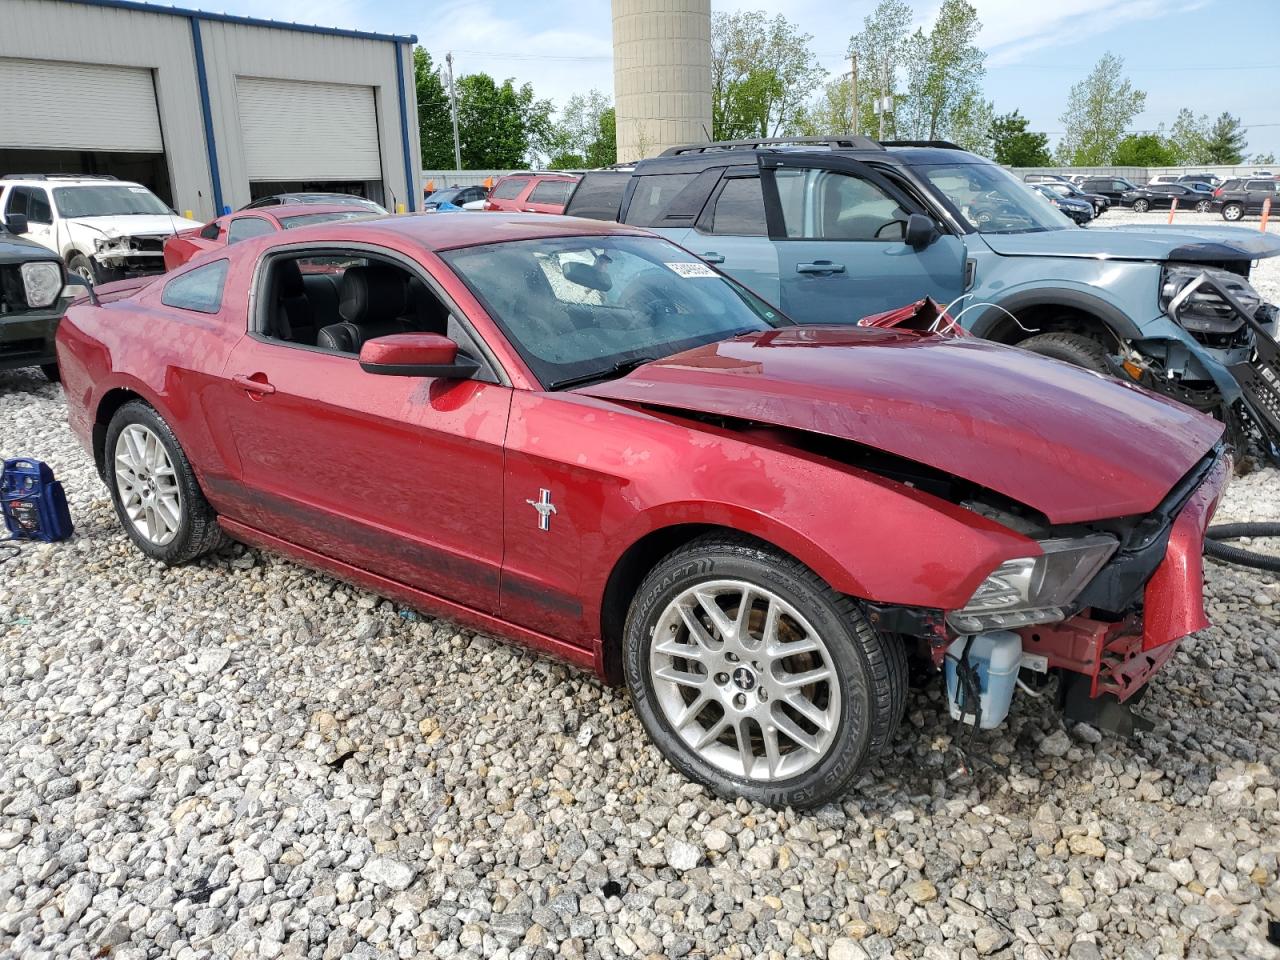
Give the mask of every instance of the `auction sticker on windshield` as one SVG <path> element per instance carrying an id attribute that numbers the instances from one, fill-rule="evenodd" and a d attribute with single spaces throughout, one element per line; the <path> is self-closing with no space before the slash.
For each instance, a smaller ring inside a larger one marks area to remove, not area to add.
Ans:
<path id="1" fill-rule="evenodd" d="M 665 265 L 680 276 L 686 278 L 706 277 L 715 278 L 719 276 L 716 272 L 704 263 L 696 262 L 667 262 Z"/>

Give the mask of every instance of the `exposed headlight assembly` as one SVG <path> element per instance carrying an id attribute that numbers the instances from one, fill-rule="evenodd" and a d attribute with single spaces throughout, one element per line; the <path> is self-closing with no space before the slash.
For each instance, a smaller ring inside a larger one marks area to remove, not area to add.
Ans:
<path id="1" fill-rule="evenodd" d="M 1161 309 L 1174 318 L 1183 328 L 1192 333 L 1221 334 L 1235 333 L 1245 322 L 1225 299 L 1209 286 L 1198 283 L 1200 276 L 1206 275 L 1225 288 L 1254 315 L 1264 301 L 1245 278 L 1224 269 L 1187 264 L 1167 264 L 1162 271 L 1159 301 Z"/>
<path id="2" fill-rule="evenodd" d="M 55 262 L 26 262 L 19 267 L 24 286 L 24 292 L 27 305 L 32 308 L 41 308 L 51 306 L 57 298 L 63 286 L 63 276 L 61 266 Z"/>
<path id="3" fill-rule="evenodd" d="M 134 247 L 134 240 L 129 237 L 112 237 L 95 239 L 96 253 L 104 255 L 118 255 L 130 253 Z"/>
<path id="4" fill-rule="evenodd" d="M 975 634 L 994 629 L 1006 629 L 1040 623 L 1056 622 L 1066 618 L 1072 603 L 1114 553 L 1118 544 L 1116 538 L 1103 534 L 1077 538 L 1039 540 L 1044 553 L 1035 557 L 1016 558 L 1003 563 L 981 583 L 964 608 L 948 613 L 947 622 L 958 634 Z"/>

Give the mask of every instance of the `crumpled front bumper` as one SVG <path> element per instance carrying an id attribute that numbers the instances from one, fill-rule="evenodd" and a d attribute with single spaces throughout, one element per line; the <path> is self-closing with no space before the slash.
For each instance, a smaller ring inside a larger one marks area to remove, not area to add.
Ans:
<path id="1" fill-rule="evenodd" d="M 1049 667 L 1081 674 L 1090 679 L 1090 697 L 1112 694 L 1122 703 L 1137 692 L 1171 657 L 1184 637 L 1209 625 L 1204 606 L 1203 539 L 1230 476 L 1230 460 L 1221 457 L 1188 499 L 1172 525 L 1164 557 L 1145 586 L 1141 608 L 1114 622 L 1091 618 L 1089 610 L 1059 624 L 1026 627 L 1016 631 L 1022 636 L 1024 652 L 1045 656 Z"/>

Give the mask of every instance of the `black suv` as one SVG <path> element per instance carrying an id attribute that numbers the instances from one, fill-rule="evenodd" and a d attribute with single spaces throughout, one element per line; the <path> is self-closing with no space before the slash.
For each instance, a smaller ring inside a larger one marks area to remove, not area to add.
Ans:
<path id="1" fill-rule="evenodd" d="M 27 230 L 26 216 L 12 214 L 0 219 L 0 371 L 38 365 L 50 380 L 57 381 L 58 373 L 54 341 L 57 325 L 70 299 L 63 296 L 66 277 L 63 265 L 51 250 L 19 236 Z"/>
<path id="2" fill-rule="evenodd" d="M 1216 192 L 1211 207 L 1215 212 L 1220 212 L 1224 220 L 1235 222 L 1250 214 L 1260 214 L 1267 199 L 1271 199 L 1273 211 L 1280 215 L 1280 199 L 1277 195 L 1280 182 L 1274 179 L 1246 179 L 1233 189 L 1224 188 Z"/>
<path id="3" fill-rule="evenodd" d="M 1086 179 L 1078 186 L 1084 193 L 1099 194 L 1108 198 L 1113 205 L 1118 203 L 1126 193 L 1131 193 L 1139 188 L 1123 177 L 1091 177 Z"/>

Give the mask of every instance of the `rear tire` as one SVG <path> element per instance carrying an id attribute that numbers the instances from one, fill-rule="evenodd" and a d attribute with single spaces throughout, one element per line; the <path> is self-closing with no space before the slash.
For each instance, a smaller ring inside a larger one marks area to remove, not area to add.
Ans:
<path id="1" fill-rule="evenodd" d="M 1106 359 L 1107 352 L 1104 346 L 1096 340 L 1083 334 L 1064 332 L 1055 332 L 1033 336 L 1017 344 L 1022 348 L 1041 355 L 1066 362 L 1095 372 L 1108 373 L 1109 369 Z"/>
<path id="2" fill-rule="evenodd" d="M 1222 210 L 1222 216 L 1224 220 L 1232 222 L 1238 221 L 1242 219 L 1244 214 L 1244 210 L 1241 204 L 1232 202 L 1223 205 Z"/>
<path id="3" fill-rule="evenodd" d="M 742 535 L 708 534 L 669 554 L 646 576 L 631 605 L 624 632 L 624 672 L 636 710 L 651 740 L 676 770 L 725 798 L 743 797 L 772 806 L 810 807 L 836 800 L 850 788 L 866 760 L 890 745 L 906 705 L 907 673 L 905 646 L 896 638 L 877 633 L 851 598 L 838 593 L 800 562 Z M 744 596 L 749 596 L 746 618 L 738 619 Z M 803 675 L 817 678 L 797 686 L 793 678 Z"/>
<path id="4" fill-rule="evenodd" d="M 122 526 L 138 548 L 149 557 L 169 565 L 180 565 L 210 552 L 223 544 L 225 537 L 218 524 L 215 512 L 204 496 L 187 457 L 166 421 L 149 405 L 137 399 L 122 406 L 109 422 L 104 449 L 104 476 Z"/>
<path id="5" fill-rule="evenodd" d="M 1207 200 L 1202 200 L 1197 202 L 1195 209 L 1200 213 L 1205 213 L 1210 212 L 1211 206 L 1211 202 Z"/>
<path id="6" fill-rule="evenodd" d="M 1139 213 L 1146 213 L 1150 208 L 1150 202 L 1144 199 L 1139 199 L 1134 201 L 1133 206 L 1133 211 Z"/>

